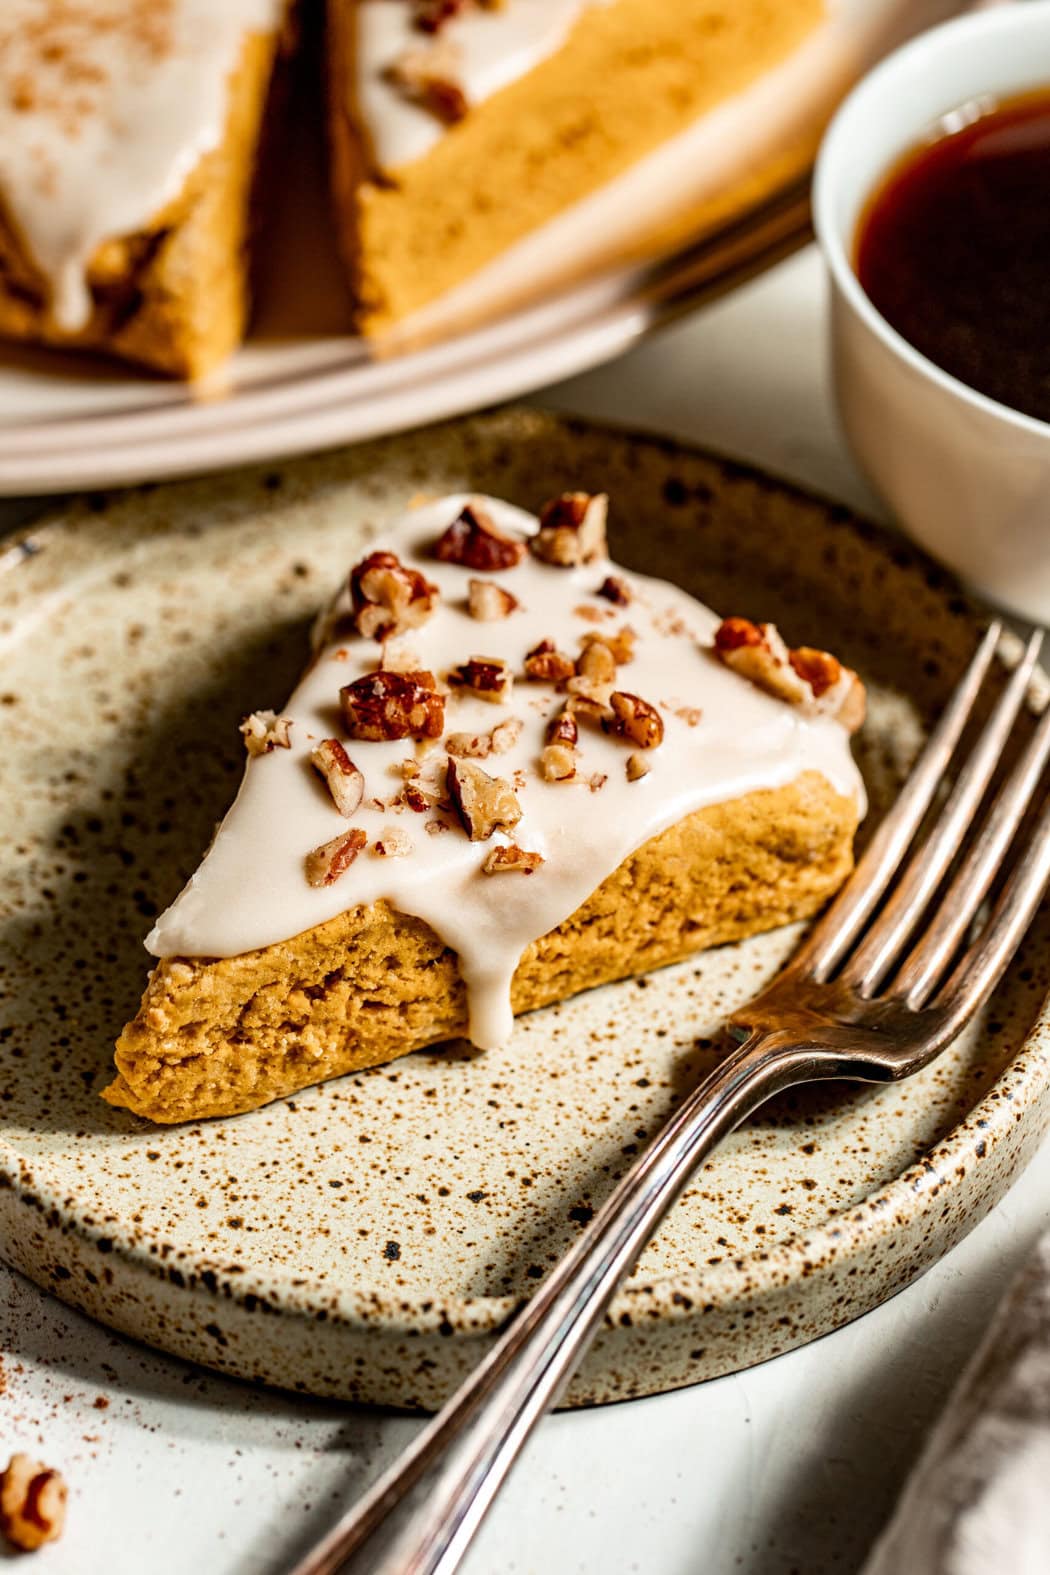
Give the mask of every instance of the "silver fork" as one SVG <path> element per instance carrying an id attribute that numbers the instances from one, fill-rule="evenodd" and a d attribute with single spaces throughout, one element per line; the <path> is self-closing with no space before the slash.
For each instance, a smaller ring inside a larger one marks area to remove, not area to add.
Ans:
<path id="1" fill-rule="evenodd" d="M 1002 628 L 991 625 L 901 792 L 837 899 L 774 983 L 729 1021 L 737 1046 L 683 1103 L 474 1372 L 399 1459 L 295 1569 L 292 1575 L 326 1575 L 350 1567 L 377 1575 L 446 1575 L 457 1567 L 521 1449 L 544 1413 L 555 1404 L 593 1338 L 608 1303 L 696 1169 L 721 1139 L 772 1095 L 798 1084 L 823 1079 L 893 1081 L 915 1074 L 943 1050 L 981 1006 L 1003 974 L 1050 883 L 1050 804 L 1039 788 L 1050 748 L 1050 704 L 978 826 L 976 819 L 1025 698 L 1043 637 L 1033 635 L 918 850 L 906 857 L 959 743 L 996 652 Z M 1009 853 L 1009 869 L 989 913 L 983 905 Z M 933 903 L 963 846 L 967 846 L 937 904 Z M 1031 807 L 1039 808 L 1032 828 L 1018 834 Z"/>

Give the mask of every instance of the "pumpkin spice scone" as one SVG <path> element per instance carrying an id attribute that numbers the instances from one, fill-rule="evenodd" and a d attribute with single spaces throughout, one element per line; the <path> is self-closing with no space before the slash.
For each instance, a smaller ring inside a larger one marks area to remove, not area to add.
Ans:
<path id="1" fill-rule="evenodd" d="M 5 0 L 0 8 L 0 337 L 59 346 L 100 350 L 178 376 L 196 378 L 224 359 L 241 341 L 249 293 L 247 245 L 275 64 L 291 36 L 294 0 Z"/>
<path id="2" fill-rule="evenodd" d="M 452 289 L 545 222 L 611 183 L 792 53 L 827 16 L 824 0 L 327 0 L 330 139 L 335 216 L 357 297 L 359 325 L 368 333 L 380 332 Z"/>
<path id="3" fill-rule="evenodd" d="M 452 496 L 413 509 L 353 570 L 317 627 L 312 663 L 283 712 L 257 711 L 242 724 L 248 758 L 241 789 L 197 872 L 146 940 L 157 961 L 139 1009 L 118 1040 L 110 1101 L 165 1124 L 246 1110 L 306 1086 L 463 1033 L 482 1048 L 505 1041 L 516 1014 L 816 912 L 846 879 L 864 796 L 848 737 L 863 717 L 864 691 L 857 676 L 819 648 L 788 649 L 773 626 L 717 617 L 677 587 L 616 568 L 605 551 L 605 497 L 571 493 L 551 501 L 538 519 L 495 499 Z"/>

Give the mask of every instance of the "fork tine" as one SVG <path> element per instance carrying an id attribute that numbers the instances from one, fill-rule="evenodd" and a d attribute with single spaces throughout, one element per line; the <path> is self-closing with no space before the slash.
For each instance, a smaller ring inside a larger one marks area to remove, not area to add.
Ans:
<path id="1" fill-rule="evenodd" d="M 991 663 L 1002 632 L 1002 624 L 995 620 L 988 628 L 895 803 L 881 823 L 848 882 L 811 933 L 791 964 L 792 975 L 809 975 L 823 981 L 848 952 L 854 940 L 876 906 L 920 824 L 953 753 Z"/>
<path id="2" fill-rule="evenodd" d="M 1043 630 L 1034 631 L 1023 657 L 999 699 L 928 837 L 912 856 L 901 879 L 897 882 L 884 908 L 842 971 L 842 980 L 866 998 L 872 994 L 889 971 L 943 879 L 979 807 L 1007 743 L 1013 724 L 1022 705 L 1043 640 Z"/>
<path id="3" fill-rule="evenodd" d="M 1034 831 L 1019 850 L 1014 868 L 984 929 L 965 953 L 932 1004 L 950 1013 L 950 1027 L 966 1021 L 993 989 L 1008 965 L 1027 930 L 1050 883 L 1050 805 L 1049 801 L 1044 806 Z"/>
<path id="4" fill-rule="evenodd" d="M 920 942 L 902 968 L 888 993 L 916 1009 L 927 1001 L 953 957 L 999 869 L 1037 789 L 1050 752 L 1050 708 L 1048 704 L 1026 748 L 997 795 L 979 833 Z"/>

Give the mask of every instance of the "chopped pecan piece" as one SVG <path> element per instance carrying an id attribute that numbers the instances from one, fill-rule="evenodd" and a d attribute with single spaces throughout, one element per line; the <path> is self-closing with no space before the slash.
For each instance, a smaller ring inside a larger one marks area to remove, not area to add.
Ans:
<path id="1" fill-rule="evenodd" d="M 626 763 L 626 773 L 628 781 L 632 782 L 641 779 L 651 771 L 651 763 L 644 754 L 633 752 L 628 757 Z"/>
<path id="2" fill-rule="evenodd" d="M 540 772 L 545 780 L 555 782 L 569 781 L 576 777 L 577 754 L 572 744 L 560 742 L 546 744 L 540 755 Z"/>
<path id="3" fill-rule="evenodd" d="M 575 674 L 575 664 L 572 658 L 556 649 L 553 641 L 546 639 L 541 641 L 526 654 L 524 665 L 526 679 L 535 682 L 563 683 Z"/>
<path id="4" fill-rule="evenodd" d="M 432 807 L 432 800 L 420 784 L 413 780 L 409 780 L 402 789 L 401 800 L 410 810 L 416 813 L 423 813 Z"/>
<path id="5" fill-rule="evenodd" d="M 723 621 L 715 633 L 714 648 L 723 663 L 773 696 L 793 704 L 799 704 L 807 698 L 808 687 L 791 666 L 788 649 L 773 624 L 758 625 L 744 618 L 734 617 Z"/>
<path id="6" fill-rule="evenodd" d="M 520 820 L 522 812 L 515 793 L 507 781 L 489 775 L 475 764 L 452 757 L 449 761 L 447 777 L 449 796 L 463 826 L 472 841 L 485 841 L 497 830 L 510 830 Z"/>
<path id="7" fill-rule="evenodd" d="M 446 124 L 452 124 L 464 118 L 468 109 L 468 101 L 459 77 L 462 67 L 459 51 L 445 41 L 439 41 L 424 47 L 404 50 L 387 68 L 386 77 L 410 101 L 419 105 Z"/>
<path id="8" fill-rule="evenodd" d="M 607 709 L 612 683 L 615 679 L 615 671 L 611 680 L 602 682 L 587 677 L 575 676 L 568 681 L 564 687 L 571 700 L 582 700 Z"/>
<path id="9" fill-rule="evenodd" d="M 489 622 L 501 621 L 519 608 L 520 604 L 517 598 L 493 581 L 471 578 L 468 583 L 468 609 L 471 617 L 478 621 Z"/>
<path id="10" fill-rule="evenodd" d="M 494 703 L 501 703 L 508 699 L 513 685 L 513 674 L 509 664 L 500 658 L 473 656 L 466 662 L 451 670 L 448 676 L 449 683 L 455 687 L 467 690 L 478 698 Z"/>
<path id="11" fill-rule="evenodd" d="M 864 687 L 858 676 L 829 653 L 807 647 L 789 650 L 773 624 L 757 625 L 743 618 L 731 618 L 724 621 L 715 634 L 715 651 L 724 663 L 775 697 L 814 713 L 833 716 L 849 731 L 855 731 L 864 720 L 866 700 Z"/>
<path id="12" fill-rule="evenodd" d="M 532 553 L 547 563 L 562 567 L 573 567 L 606 556 L 606 524 L 608 500 L 605 494 L 590 495 L 582 492 L 562 493 L 545 505 L 540 514 L 540 528 L 530 542 Z"/>
<path id="13" fill-rule="evenodd" d="M 330 738 L 324 740 L 313 749 L 310 756 L 311 762 L 325 781 L 336 808 L 346 818 L 351 818 L 361 804 L 364 791 L 364 776 L 349 758 L 342 743 L 338 739 Z"/>
<path id="14" fill-rule="evenodd" d="M 447 735 L 444 741 L 444 746 L 450 756 L 461 758 L 486 758 L 492 751 L 492 738 L 490 733 L 471 734 L 466 732 L 454 732 Z"/>
<path id="15" fill-rule="evenodd" d="M 616 665 L 623 665 L 633 661 L 636 636 L 635 631 L 627 624 L 614 632 L 608 630 L 587 632 L 581 639 L 581 644 L 585 649 L 595 645 L 601 645 L 608 649 Z"/>
<path id="16" fill-rule="evenodd" d="M 788 651 L 790 664 L 794 671 L 810 688 L 815 698 L 819 698 L 839 682 L 843 671 L 841 663 L 830 653 L 806 646 Z"/>
<path id="17" fill-rule="evenodd" d="M 664 736 L 664 726 L 662 718 L 656 708 L 636 695 L 625 691 L 612 691 L 609 702 L 612 715 L 602 722 L 603 731 L 625 739 L 645 750 L 660 746 Z"/>
<path id="18" fill-rule="evenodd" d="M 291 719 L 279 716 L 271 710 L 256 711 L 243 719 L 239 729 L 244 738 L 247 753 L 251 756 L 258 756 L 270 752 L 276 748 L 290 748 Z"/>
<path id="19" fill-rule="evenodd" d="M 406 738 L 438 738 L 444 724 L 444 696 L 437 691 L 434 675 L 426 670 L 400 673 L 379 669 L 340 688 L 339 695 L 344 723 L 351 738 L 369 741 L 385 741 Z"/>
<path id="20" fill-rule="evenodd" d="M 375 551 L 366 556 L 351 571 L 349 584 L 356 631 L 364 636 L 383 642 L 391 636 L 422 625 L 433 613 L 439 598 L 439 590 L 419 572 L 403 564 L 396 554 L 388 551 Z"/>
<path id="21" fill-rule="evenodd" d="M 568 709 L 564 708 L 551 718 L 546 728 L 546 739 L 549 744 L 559 743 L 565 745 L 574 746 L 578 740 L 578 726 L 574 716 Z"/>
<path id="22" fill-rule="evenodd" d="M 599 639 L 592 638 L 584 644 L 580 655 L 576 662 L 576 675 L 599 685 L 610 685 L 615 681 L 617 665 L 609 645 Z"/>
<path id="23" fill-rule="evenodd" d="M 57 1540 L 63 1531 L 67 1497 L 66 1483 L 60 1473 L 44 1466 L 24 1453 L 15 1453 L 10 1459 L 6 1468 L 0 1475 L 0 1531 L 12 1546 L 23 1551 L 34 1551 L 48 1542 Z"/>
<path id="24" fill-rule="evenodd" d="M 596 594 L 619 606 L 629 606 L 633 599 L 630 588 L 622 577 L 614 575 L 610 575 L 605 577 Z"/>
<path id="25" fill-rule="evenodd" d="M 510 872 L 528 875 L 534 872 L 544 861 L 543 856 L 533 851 L 524 850 L 515 844 L 509 844 L 505 846 L 496 846 L 488 853 L 482 865 L 483 872 L 490 875 L 498 873 Z"/>
<path id="26" fill-rule="evenodd" d="M 590 725 L 605 727 L 615 716 L 608 703 L 609 690 L 604 689 L 596 693 L 586 693 L 587 680 L 572 680 L 576 687 L 566 702 L 566 709 L 573 717 Z"/>
<path id="27" fill-rule="evenodd" d="M 372 851 L 375 856 L 382 857 L 402 857 L 411 853 L 413 844 L 409 835 L 398 827 L 384 827 L 380 837 L 373 843 Z"/>
<path id="28" fill-rule="evenodd" d="M 811 688 L 815 712 L 832 716 L 852 734 L 863 724 L 866 712 L 866 693 L 864 685 L 856 673 L 842 664 L 830 653 L 807 647 L 790 650 L 789 657 L 793 669 Z"/>
<path id="29" fill-rule="evenodd" d="M 305 869 L 307 880 L 311 886 L 320 887 L 331 885 L 345 873 L 368 842 L 366 835 L 360 828 L 351 828 L 310 852 L 305 858 Z"/>
<path id="30" fill-rule="evenodd" d="M 436 543 L 434 551 L 438 560 L 483 572 L 495 572 L 512 568 L 521 562 L 526 552 L 525 543 L 502 534 L 484 508 L 475 503 L 467 503 L 457 518 L 450 524 Z"/>

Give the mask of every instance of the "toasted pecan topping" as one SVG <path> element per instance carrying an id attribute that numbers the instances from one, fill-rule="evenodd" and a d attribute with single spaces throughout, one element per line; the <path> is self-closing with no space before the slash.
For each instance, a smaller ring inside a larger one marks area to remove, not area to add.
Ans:
<path id="1" fill-rule="evenodd" d="M 546 732 L 546 741 L 552 744 L 557 743 L 573 746 L 578 742 L 578 726 L 574 716 L 568 709 L 564 708 L 548 721 Z"/>
<path id="2" fill-rule="evenodd" d="M 527 653 L 524 663 L 525 676 L 530 681 L 560 684 L 572 677 L 575 672 L 575 664 L 572 658 L 556 649 L 554 642 L 545 638 Z"/>
<path id="3" fill-rule="evenodd" d="M 448 733 L 444 741 L 444 747 L 449 755 L 459 758 L 487 758 L 492 752 L 492 735 L 486 732 L 474 734 L 463 731 Z"/>
<path id="4" fill-rule="evenodd" d="M 356 631 L 365 637 L 383 641 L 394 635 L 419 626 L 433 613 L 439 598 L 439 590 L 418 571 L 403 564 L 396 554 L 388 551 L 375 551 L 363 558 L 351 571 L 349 584 Z"/>
<path id="5" fill-rule="evenodd" d="M 577 675 L 596 684 L 611 685 L 616 679 L 617 664 L 607 643 L 593 639 L 584 645 L 575 665 Z"/>
<path id="6" fill-rule="evenodd" d="M 472 762 L 451 757 L 448 764 L 447 783 L 449 797 L 465 830 L 472 841 L 485 841 L 497 830 L 510 830 L 521 818 L 521 808 L 511 785 L 503 779 L 491 776 Z"/>
<path id="7" fill-rule="evenodd" d="M 800 647 L 789 651 L 789 660 L 792 668 L 803 681 L 808 684 L 815 698 L 819 698 L 840 681 L 843 671 L 842 664 L 831 653 L 808 647 Z"/>
<path id="8" fill-rule="evenodd" d="M 331 885 L 344 874 L 368 842 L 366 835 L 360 828 L 351 828 L 308 853 L 304 862 L 306 877 L 311 886 L 320 887 Z"/>
<path id="9" fill-rule="evenodd" d="M 613 691 L 609 698 L 611 716 L 602 722 L 603 730 L 615 736 L 626 739 L 644 749 L 659 747 L 664 737 L 664 724 L 659 712 L 656 708 L 636 695 L 625 691 Z"/>
<path id="10" fill-rule="evenodd" d="M 540 771 L 543 778 L 548 781 L 557 782 L 569 781 L 575 778 L 577 765 L 577 754 L 572 744 L 564 742 L 551 742 L 542 749 L 540 756 Z"/>
<path id="11" fill-rule="evenodd" d="M 573 567 L 606 556 L 606 523 L 608 500 L 605 494 L 590 495 L 582 492 L 564 493 L 545 504 L 540 515 L 540 528 L 530 542 L 532 552 L 543 561 L 558 567 Z"/>
<path id="12" fill-rule="evenodd" d="M 643 754 L 633 751 L 628 757 L 626 763 L 626 775 L 629 782 L 639 780 L 648 774 L 652 769 L 650 760 Z"/>
<path id="13" fill-rule="evenodd" d="M 513 685 L 513 674 L 509 664 L 500 658 L 473 656 L 464 663 L 451 670 L 448 676 L 449 683 L 454 687 L 464 689 L 479 698 L 494 703 L 501 703 L 508 699 Z"/>
<path id="14" fill-rule="evenodd" d="M 407 781 L 400 795 L 401 800 L 413 813 L 424 813 L 432 807 L 432 799 L 420 784 L 416 780 Z"/>
<path id="15" fill-rule="evenodd" d="M 426 670 L 400 673 L 379 669 L 341 688 L 339 694 L 342 716 L 350 738 L 368 741 L 386 741 L 405 738 L 439 738 L 444 726 L 444 696 L 437 691 L 434 675 Z"/>
<path id="16" fill-rule="evenodd" d="M 419 31 L 432 34 L 438 32 L 452 18 L 465 12 L 477 9 L 492 10 L 502 9 L 505 0 L 412 0 L 413 8 L 413 24 Z"/>
<path id="17" fill-rule="evenodd" d="M 536 852 L 525 850 L 513 843 L 505 846 L 497 846 L 490 850 L 482 865 L 482 872 L 489 875 L 500 873 L 519 873 L 528 875 L 534 872 L 544 861 L 543 856 Z"/>
<path id="18" fill-rule="evenodd" d="M 615 575 L 607 575 L 603 581 L 596 594 L 616 605 L 626 607 L 633 601 L 633 595 L 627 583 L 622 577 Z"/>
<path id="19" fill-rule="evenodd" d="M 0 1476 L 0 1531 L 12 1546 L 23 1551 L 34 1551 L 48 1542 L 57 1540 L 64 1527 L 67 1497 L 66 1483 L 60 1473 L 43 1465 L 24 1453 L 14 1453 Z"/>
<path id="20" fill-rule="evenodd" d="M 715 633 L 714 648 L 723 663 L 773 696 L 792 704 L 801 704 L 810 696 L 808 686 L 793 669 L 788 650 L 773 624 L 757 625 L 743 618 L 735 617 L 724 621 Z"/>
<path id="21" fill-rule="evenodd" d="M 471 578 L 468 583 L 468 609 L 471 617 L 478 621 L 489 622 L 501 621 L 519 608 L 520 604 L 517 598 L 494 581 Z"/>
<path id="22" fill-rule="evenodd" d="M 624 625 L 617 630 L 590 631 L 582 636 L 581 645 L 584 649 L 599 645 L 604 646 L 610 653 L 614 662 L 618 665 L 629 664 L 634 658 L 636 634 L 633 628 L 628 625 Z"/>
<path id="23" fill-rule="evenodd" d="M 239 729 L 244 738 L 245 747 L 249 756 L 257 756 L 271 752 L 276 748 L 291 748 L 290 731 L 292 724 L 291 719 L 279 716 L 271 710 L 256 711 L 243 719 Z"/>
<path id="24" fill-rule="evenodd" d="M 403 857 L 411 853 L 413 845 L 411 837 L 404 831 L 396 827 L 384 827 L 380 837 L 374 841 L 371 852 L 378 857 Z"/>
<path id="25" fill-rule="evenodd" d="M 483 572 L 497 572 L 512 568 L 521 562 L 526 552 L 525 543 L 502 534 L 485 510 L 478 503 L 467 503 L 457 517 L 445 530 L 434 546 L 435 557 L 441 561 Z"/>
<path id="26" fill-rule="evenodd" d="M 423 108 L 446 124 L 452 124 L 464 118 L 468 110 L 468 102 L 460 78 L 462 64 L 459 51 L 443 39 L 422 47 L 404 50 L 387 68 L 386 77 L 407 99 Z"/>
<path id="27" fill-rule="evenodd" d="M 351 818 L 362 803 L 364 791 L 364 776 L 350 759 L 342 743 L 338 739 L 330 738 L 324 740 L 311 751 L 310 760 L 326 783 L 335 806 L 345 818 Z"/>
<path id="28" fill-rule="evenodd" d="M 614 715 L 608 702 L 610 691 L 605 687 L 595 692 L 590 691 L 587 680 L 576 679 L 569 682 L 576 686 L 566 699 L 566 710 L 573 718 L 592 726 L 599 726 L 604 728 L 606 723 L 612 720 Z"/>
<path id="29" fill-rule="evenodd" d="M 775 697 L 817 714 L 832 716 L 849 731 L 855 731 L 863 723 L 866 707 L 865 687 L 856 674 L 827 652 L 812 647 L 788 648 L 773 624 L 756 625 L 741 617 L 724 620 L 715 636 L 715 649 L 722 661 Z"/>

